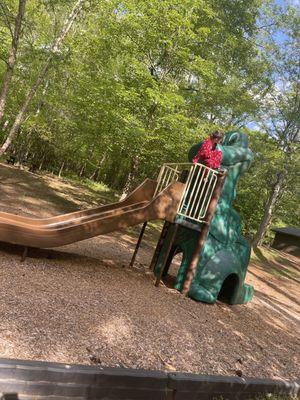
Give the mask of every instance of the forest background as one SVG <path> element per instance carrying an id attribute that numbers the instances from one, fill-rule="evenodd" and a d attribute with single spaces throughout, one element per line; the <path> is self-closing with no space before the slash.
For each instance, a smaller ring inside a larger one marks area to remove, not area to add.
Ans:
<path id="1" fill-rule="evenodd" d="M 299 132 L 300 98 L 299 94 L 300 26 L 298 1 L 226 0 L 117 0 L 0 0 L 0 155 L 4 159 L 15 159 L 21 167 L 25 165 L 32 171 L 49 171 L 57 175 L 94 180 L 125 193 L 146 178 L 156 177 L 160 165 L 165 162 L 186 162 L 188 149 L 214 129 L 231 130 L 238 129 L 248 133 L 254 161 L 249 171 L 241 179 L 235 204 L 242 216 L 244 233 L 257 245 L 270 239 L 270 227 L 286 225 L 299 226 Z"/>

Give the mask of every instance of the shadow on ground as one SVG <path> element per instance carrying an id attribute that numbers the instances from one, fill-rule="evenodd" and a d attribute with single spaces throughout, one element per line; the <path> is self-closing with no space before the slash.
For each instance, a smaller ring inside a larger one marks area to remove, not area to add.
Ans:
<path id="1" fill-rule="evenodd" d="M 97 191 L 91 188 L 88 188 L 76 182 L 76 187 L 72 185 L 66 180 L 45 176 L 23 171 L 15 167 L 10 167 L 0 163 L 0 188 L 1 192 L 0 205 L 0 209 L 3 211 L 30 216 L 45 217 L 56 215 L 63 213 L 75 211 L 81 208 L 100 205 L 108 203 L 112 200 L 117 201 L 117 197 L 112 192 L 102 191 Z"/>

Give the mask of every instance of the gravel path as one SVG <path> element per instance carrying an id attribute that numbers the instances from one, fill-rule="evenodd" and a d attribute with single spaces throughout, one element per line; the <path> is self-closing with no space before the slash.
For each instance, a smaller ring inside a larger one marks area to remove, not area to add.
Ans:
<path id="1" fill-rule="evenodd" d="M 250 266 L 247 281 L 255 286 L 255 298 L 247 305 L 230 307 L 221 303 L 212 306 L 194 302 L 165 286 L 154 288 L 152 275 L 147 268 L 152 255 L 153 245 L 148 232 L 149 240 L 144 242 L 135 267 L 128 268 L 137 235 L 137 229 L 95 238 L 54 250 L 32 250 L 24 263 L 20 261 L 21 248 L 0 244 L 0 357 L 43 360 L 71 363 L 96 364 L 100 367 L 114 366 L 225 375 L 244 374 L 242 376 L 298 379 L 299 351 L 299 260 L 273 251 L 274 259 L 270 262 L 261 262 L 266 253 L 262 251 Z M 12 212 L 35 215 L 52 215 L 78 208 L 88 197 L 83 188 L 76 189 L 69 184 L 57 181 L 55 190 L 49 183 L 49 178 L 40 177 L 0 165 L 0 209 Z"/>

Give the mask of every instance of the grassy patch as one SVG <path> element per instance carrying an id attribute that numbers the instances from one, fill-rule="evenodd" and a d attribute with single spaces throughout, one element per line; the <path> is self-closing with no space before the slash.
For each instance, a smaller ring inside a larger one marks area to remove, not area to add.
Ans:
<path id="1" fill-rule="evenodd" d="M 81 180 L 73 180 L 72 178 L 72 183 L 75 184 L 79 184 L 83 185 L 93 194 L 98 197 L 100 196 L 106 203 L 114 202 L 118 201 L 120 197 L 120 193 L 117 191 L 110 188 L 106 185 L 100 182 L 95 182 L 89 179 Z"/>
<path id="2" fill-rule="evenodd" d="M 71 185 L 79 189 L 83 189 L 87 194 L 90 198 L 92 204 L 94 201 L 104 204 L 108 204 L 118 202 L 121 194 L 117 191 L 110 188 L 102 182 L 96 182 L 92 180 L 88 179 L 81 179 L 76 176 L 77 175 L 59 178 L 55 175 L 52 176 L 48 174 L 44 176 L 50 176 L 54 179 Z"/>
<path id="3" fill-rule="evenodd" d="M 264 247 L 260 247 L 253 250 L 251 256 L 251 262 L 262 268 L 271 274 L 276 277 L 297 278 L 299 275 L 299 271 L 297 269 L 296 263 L 290 260 L 285 257 L 281 253 L 274 249 Z"/>

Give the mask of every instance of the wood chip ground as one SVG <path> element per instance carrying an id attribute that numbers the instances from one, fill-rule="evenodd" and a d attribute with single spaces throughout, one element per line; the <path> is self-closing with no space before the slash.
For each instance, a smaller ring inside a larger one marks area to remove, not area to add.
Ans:
<path id="1" fill-rule="evenodd" d="M 132 229 L 126 232 L 117 232 L 53 250 L 31 250 L 27 259 L 21 263 L 21 248 L 0 243 L 0 357 L 52 361 L 67 363 L 95 364 L 102 368 L 108 366 L 227 375 L 242 374 L 243 376 L 294 379 L 299 377 L 299 259 L 273 251 L 271 262 L 265 258 L 268 253 L 262 249 L 255 255 L 247 276 L 247 282 L 255 286 L 255 297 L 249 304 L 230 307 L 224 304 L 208 305 L 196 302 L 163 285 L 158 288 L 154 287 L 152 275 L 148 269 L 158 231 L 148 231 L 134 268 L 128 267 L 138 234 L 138 229 Z M 0 210 L 26 215 L 49 216 L 71 211 L 95 203 L 96 195 L 83 186 L 74 186 L 64 181 L 35 175 L 0 164 Z"/>

